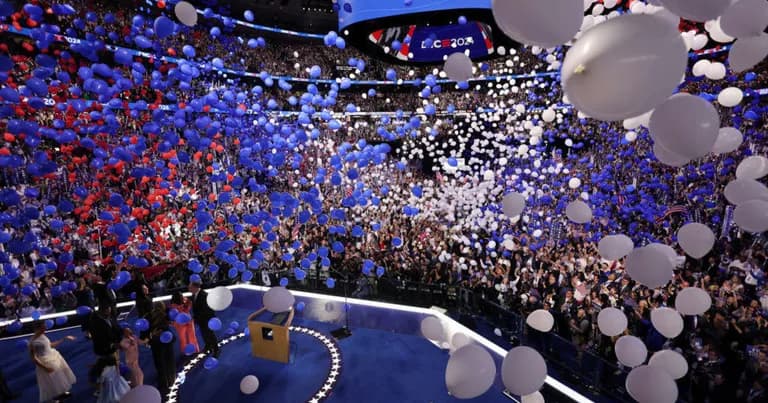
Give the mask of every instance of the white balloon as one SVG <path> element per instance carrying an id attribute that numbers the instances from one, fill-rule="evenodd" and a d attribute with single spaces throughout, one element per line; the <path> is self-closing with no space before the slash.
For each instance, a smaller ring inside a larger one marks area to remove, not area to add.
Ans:
<path id="1" fill-rule="evenodd" d="M 768 56 L 768 34 L 763 33 L 757 36 L 751 37 L 744 37 L 740 38 L 734 43 L 729 52 L 729 66 L 734 73 L 739 73 L 750 69 L 759 63 Z"/>
<path id="2" fill-rule="evenodd" d="M 580 185 L 581 187 L 581 181 L 579 178 L 575 177 L 574 177 L 570 179 L 568 183 L 569 188 L 573 189 L 577 189 Z"/>
<path id="3" fill-rule="evenodd" d="M 681 290 L 677 295 L 675 299 L 675 309 L 683 315 L 703 315 L 711 306 L 711 297 L 705 290 L 695 287 L 688 287 Z"/>
<path id="4" fill-rule="evenodd" d="M 630 277 L 648 288 L 657 288 L 665 285 L 672 279 L 674 266 L 668 255 L 661 250 L 656 248 L 646 247 L 636 248 L 626 257 L 626 270 Z"/>
<path id="5" fill-rule="evenodd" d="M 120 403 L 161 403 L 162 400 L 160 392 L 153 386 L 144 384 L 137 386 L 121 397 Z"/>
<path id="6" fill-rule="evenodd" d="M 181 23 L 187 26 L 192 27 L 196 25 L 198 20 L 197 12 L 194 6 L 188 2 L 184 1 L 180 1 L 175 5 L 174 9 L 174 13 Z"/>
<path id="7" fill-rule="evenodd" d="M 514 250 L 515 248 L 515 244 L 513 240 L 512 239 L 508 239 L 504 241 L 503 240 L 502 246 L 507 250 Z"/>
<path id="8" fill-rule="evenodd" d="M 673 403 L 677 401 L 678 395 L 678 390 L 677 385 L 672 377 L 667 371 L 661 370 L 653 366 L 640 366 L 633 369 L 627 377 L 625 383 L 625 387 L 632 398 L 641 403 Z"/>
<path id="9" fill-rule="evenodd" d="M 680 228 L 677 234 L 678 242 L 683 250 L 690 256 L 697 259 L 701 258 L 708 254 L 713 248 L 715 241 L 715 235 L 709 227 L 703 224 L 694 222 L 687 224 Z"/>
<path id="10" fill-rule="evenodd" d="M 576 200 L 569 203 L 566 207 L 566 216 L 572 221 L 578 224 L 583 224 L 591 221 L 593 216 L 591 208 L 584 202 L 580 200 Z"/>
<path id="11" fill-rule="evenodd" d="M 643 364 L 647 357 L 647 349 L 642 340 L 634 336 L 624 335 L 617 340 L 614 347 L 617 358 L 623 365 L 633 368 Z"/>
<path id="12" fill-rule="evenodd" d="M 712 80 L 720 80 L 726 77 L 726 69 L 724 64 L 718 62 L 710 63 L 705 72 L 706 77 Z"/>
<path id="13" fill-rule="evenodd" d="M 472 61 L 464 52 L 457 52 L 448 56 L 446 60 L 443 68 L 446 74 L 451 80 L 458 81 L 465 81 L 472 77 Z"/>
<path id="14" fill-rule="evenodd" d="M 598 250 L 601 256 L 602 257 L 607 260 L 617 260 L 626 256 L 631 253 L 634 247 L 634 243 L 628 236 L 621 234 L 609 235 L 602 238 L 598 244 Z"/>
<path id="15" fill-rule="evenodd" d="M 233 294 L 229 288 L 219 286 L 221 287 L 216 287 L 208 291 L 207 300 L 208 305 L 215 311 L 221 311 L 227 309 L 231 305 L 233 298 Z"/>
<path id="16" fill-rule="evenodd" d="M 627 130 L 632 130 L 638 128 L 641 124 L 641 120 L 639 116 L 635 117 L 628 118 L 623 120 L 623 127 Z"/>
<path id="17" fill-rule="evenodd" d="M 675 153 L 668 150 L 659 143 L 655 142 L 653 146 L 653 152 L 655 157 L 662 163 L 669 166 L 676 167 L 680 167 L 690 162 L 690 159 Z"/>
<path id="18" fill-rule="evenodd" d="M 743 135 L 738 129 L 731 127 L 724 127 L 719 130 L 718 136 L 712 150 L 712 153 L 717 154 L 722 154 L 731 152 L 737 149 L 743 143 Z"/>
<path id="19" fill-rule="evenodd" d="M 738 205 L 737 206 L 734 211 L 734 221 L 740 228 L 748 232 L 757 233 L 768 231 L 768 201 L 762 200 L 751 200 Z"/>
<path id="20" fill-rule="evenodd" d="M 718 95 L 718 101 L 721 106 L 728 107 L 733 107 L 739 104 L 743 99 L 743 92 L 738 88 L 734 87 L 730 87 L 721 91 Z"/>
<path id="21" fill-rule="evenodd" d="M 676 15 L 688 20 L 699 22 L 703 22 L 714 19 L 723 14 L 730 4 L 730 0 L 660 0 L 664 7 Z"/>
<path id="22" fill-rule="evenodd" d="M 651 321 L 655 329 L 664 336 L 671 339 L 676 337 L 683 331 L 683 321 L 681 315 L 674 309 L 663 307 L 652 309 L 651 314 Z"/>
<path id="23" fill-rule="evenodd" d="M 716 140 L 720 125 L 720 117 L 716 109 L 708 102 L 702 98 L 694 95 L 680 93 L 672 96 L 656 108 L 651 116 L 649 131 L 654 140 L 658 142 L 666 149 L 681 156 L 692 159 L 703 157 L 710 152 Z M 686 119 L 681 119 L 682 115 Z"/>
<path id="24" fill-rule="evenodd" d="M 768 21 L 768 2 L 761 0 L 738 0 L 731 5 L 720 18 L 720 26 L 723 32 L 728 35 L 736 38 L 749 37 L 760 35 L 764 30 Z"/>
<path id="25" fill-rule="evenodd" d="M 521 396 L 521 403 L 545 403 L 545 399 L 541 393 L 537 391 L 531 394 Z"/>
<path id="26" fill-rule="evenodd" d="M 248 375 L 243 377 L 240 383 L 240 389 L 243 394 L 249 395 L 254 393 L 258 390 L 259 386 L 259 381 L 257 377 L 253 375 Z"/>
<path id="27" fill-rule="evenodd" d="M 584 18 L 583 5 L 577 1 L 545 0 L 530 1 L 524 0 L 492 0 L 491 4 L 493 16 L 501 31 L 514 40 L 527 45 L 535 45 L 544 48 L 556 47 L 570 41 L 580 29 Z"/>
<path id="28" fill-rule="evenodd" d="M 470 399 L 481 395 L 490 389 L 494 381 L 496 374 L 496 367 L 493 358 L 487 350 L 481 346 L 476 344 L 469 344 L 455 351 L 450 357 L 447 364 L 445 378 L 447 388 L 450 394 L 455 397 L 461 399 Z"/>
<path id="29" fill-rule="evenodd" d="M 431 316 L 427 316 L 422 320 L 421 325 L 421 329 L 422 335 L 428 339 L 436 341 L 444 341 L 445 337 L 443 327 L 441 322 L 438 318 Z"/>
<path id="30" fill-rule="evenodd" d="M 646 4 L 640 1 L 634 1 L 636 2 L 632 2 L 632 4 L 630 7 L 630 11 L 634 14 L 645 14 Z"/>
<path id="31" fill-rule="evenodd" d="M 736 179 L 727 184 L 724 190 L 724 196 L 730 203 L 738 206 L 739 205 L 752 200 L 768 200 L 768 188 L 758 181 L 750 179 Z"/>
<path id="32" fill-rule="evenodd" d="M 547 377 L 547 369 L 545 361 L 537 351 L 527 346 L 520 346 L 512 349 L 508 352 L 503 361 L 501 374 L 503 383 L 510 392 L 516 395 L 529 395 L 541 389 Z"/>
<path id="33" fill-rule="evenodd" d="M 694 50 L 700 50 L 704 48 L 708 42 L 709 41 L 709 37 L 705 34 L 698 34 L 693 37 L 692 44 L 691 48 Z M 699 74 L 699 76 L 704 74 L 703 72 Z"/>
<path id="34" fill-rule="evenodd" d="M 269 312 L 278 313 L 289 311 L 292 307 L 295 301 L 295 298 L 291 292 L 284 287 L 272 287 L 263 295 L 263 302 L 264 306 Z"/>
<path id="35" fill-rule="evenodd" d="M 709 21 L 705 24 L 705 28 L 708 32 L 711 39 L 717 42 L 722 43 L 727 43 L 732 42 L 735 38 L 728 35 L 723 32 L 720 26 L 720 20 L 719 18 L 716 20 Z"/>
<path id="36" fill-rule="evenodd" d="M 526 198 L 522 194 L 515 192 L 511 192 L 503 197 L 502 202 L 502 210 L 506 216 L 511 218 L 517 216 L 521 214 L 525 207 Z"/>
<path id="37" fill-rule="evenodd" d="M 550 312 L 541 308 L 530 313 L 526 319 L 526 323 L 534 329 L 541 332 L 550 332 L 554 325 L 554 318 Z"/>
<path id="38" fill-rule="evenodd" d="M 502 332 L 499 328 L 495 328 L 494 330 L 494 334 L 499 337 L 503 336 L 502 335 Z"/>
<path id="39" fill-rule="evenodd" d="M 737 179 L 759 179 L 767 175 L 768 175 L 768 158 L 761 156 L 750 156 L 741 161 L 736 170 L 736 175 Z"/>
<path id="40" fill-rule="evenodd" d="M 697 77 L 704 76 L 706 73 L 711 63 L 708 59 L 700 59 L 693 65 L 692 70 L 693 75 Z"/>
<path id="41" fill-rule="evenodd" d="M 688 364 L 685 358 L 678 352 L 671 350 L 661 350 L 653 354 L 650 359 L 648 365 L 653 367 L 662 369 L 668 373 L 673 379 L 679 379 L 685 376 L 688 371 Z"/>
<path id="42" fill-rule="evenodd" d="M 660 243 L 649 243 L 646 247 L 657 251 L 665 255 L 668 259 L 674 268 L 676 264 L 677 259 L 677 255 L 674 249 L 668 245 Z"/>
<path id="43" fill-rule="evenodd" d="M 625 314 L 617 308 L 610 307 L 601 310 L 597 318 L 598 327 L 602 334 L 611 337 L 621 334 L 626 330 L 628 322 Z"/>
<path id="44" fill-rule="evenodd" d="M 556 116 L 555 111 L 551 109 L 547 109 L 543 111 L 541 116 L 543 121 L 548 122 L 553 122 Z"/>
<path id="45" fill-rule="evenodd" d="M 634 142 L 637 138 L 637 133 L 634 131 L 628 131 L 625 135 L 625 140 L 628 142 Z"/>
<path id="46" fill-rule="evenodd" d="M 640 115 L 652 109 L 670 96 L 684 75 L 687 63 L 687 48 L 678 30 L 659 17 L 648 15 L 622 15 L 595 26 L 584 33 L 568 51 L 563 62 L 562 79 L 564 90 L 570 101 L 579 110 L 594 118 L 607 121 L 616 121 Z"/>
<path id="47" fill-rule="evenodd" d="M 471 341 L 467 335 L 463 333 L 459 332 L 457 332 L 452 336 L 451 341 L 451 345 L 454 350 L 457 350 L 471 343 Z"/>

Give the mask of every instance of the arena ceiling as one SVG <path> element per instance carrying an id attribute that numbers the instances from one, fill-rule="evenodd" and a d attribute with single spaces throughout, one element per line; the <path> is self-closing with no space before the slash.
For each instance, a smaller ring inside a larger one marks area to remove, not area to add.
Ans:
<path id="1" fill-rule="evenodd" d="M 253 23 L 263 25 L 304 32 L 324 34 L 332 30 L 336 30 L 338 26 L 337 14 L 333 9 L 331 0 L 234 0 L 226 4 L 227 12 L 217 10 L 222 2 L 204 0 L 202 1 L 192 1 L 192 3 L 202 8 L 209 7 L 225 15 L 230 15 L 242 19 L 243 13 L 247 10 L 251 10 L 254 15 Z"/>

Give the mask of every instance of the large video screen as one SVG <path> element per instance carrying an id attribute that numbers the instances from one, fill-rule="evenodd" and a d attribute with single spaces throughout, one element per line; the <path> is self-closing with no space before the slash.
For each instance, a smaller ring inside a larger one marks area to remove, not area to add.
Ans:
<path id="1" fill-rule="evenodd" d="M 471 9 L 491 9 L 491 0 L 414 0 L 410 5 L 406 6 L 404 0 L 338 0 L 340 6 L 339 13 L 339 30 L 341 31 L 346 26 L 360 22 L 380 19 L 395 16 L 408 14 L 448 10 Z"/>
<path id="2" fill-rule="evenodd" d="M 420 26 L 414 25 L 388 28 L 376 31 L 369 35 L 369 40 L 387 51 L 388 54 L 401 60 L 413 62 L 438 63 L 443 61 L 444 57 L 453 53 L 469 50 L 471 59 L 480 58 L 492 54 L 494 50 L 491 27 L 483 23 L 477 22 L 471 22 L 464 24 L 457 24 L 442 26 Z"/>

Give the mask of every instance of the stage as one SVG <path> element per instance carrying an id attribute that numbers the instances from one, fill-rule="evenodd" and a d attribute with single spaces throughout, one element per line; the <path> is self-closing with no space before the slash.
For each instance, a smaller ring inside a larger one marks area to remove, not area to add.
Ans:
<path id="1" fill-rule="evenodd" d="M 292 325 L 290 363 L 282 364 L 251 356 L 250 339 L 244 332 L 248 315 L 262 306 L 261 299 L 265 287 L 239 285 L 231 287 L 234 296 L 233 305 L 217 314 L 224 325 L 217 334 L 222 346 L 219 359 L 214 368 L 205 369 L 212 364 L 203 354 L 187 358 L 176 349 L 179 374 L 168 401 L 185 402 L 203 402 L 220 401 L 233 402 L 270 401 L 293 402 L 442 402 L 459 401 L 449 395 L 445 385 L 445 368 L 450 353 L 421 336 L 420 323 L 425 316 L 433 315 L 448 323 L 449 331 L 461 331 L 490 351 L 499 368 L 506 351 L 435 310 L 349 299 L 349 318 L 352 336 L 339 340 L 333 338 L 330 332 L 346 322 L 343 298 L 294 291 L 297 304 L 303 303 L 304 309 L 297 312 Z M 38 395 L 33 366 L 23 342 L 27 336 L 0 340 L 0 352 L 3 371 L 13 391 L 21 394 L 19 401 L 37 401 Z M 78 327 L 47 332 L 50 339 L 57 340 L 67 335 L 79 337 L 77 341 L 63 343 L 59 349 L 79 379 L 72 391 L 72 402 L 96 402 L 87 379 L 88 366 L 95 361 L 91 342 L 84 338 Z M 590 401 L 550 377 L 542 392 L 549 401 Z M 498 376 L 493 386 L 484 395 L 469 401 L 484 402 L 511 402 Z M 155 373 L 150 350 L 142 347 L 139 360 L 145 375 L 145 384 L 155 384 Z M 243 395 L 239 389 L 240 380 L 247 375 L 255 375 L 259 380 L 259 389 L 252 395 Z M 227 332 L 233 322 L 238 322 L 235 330 Z"/>

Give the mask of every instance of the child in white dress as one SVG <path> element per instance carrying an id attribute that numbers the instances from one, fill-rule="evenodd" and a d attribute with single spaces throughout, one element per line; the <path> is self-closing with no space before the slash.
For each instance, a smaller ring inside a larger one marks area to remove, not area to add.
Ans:
<path id="1" fill-rule="evenodd" d="M 100 357 L 96 365 L 98 373 L 101 374 L 98 381 L 100 386 L 97 403 L 119 403 L 120 399 L 131 389 L 129 384 L 120 374 L 118 365 L 115 356 Z"/>
<path id="2" fill-rule="evenodd" d="M 39 402 L 55 401 L 68 396 L 72 385 L 76 382 L 76 377 L 65 360 L 55 348 L 65 340 L 75 340 L 74 336 L 68 336 L 63 339 L 52 342 L 44 335 L 46 328 L 44 321 L 40 321 L 35 326 L 34 334 L 30 340 L 29 346 L 31 356 L 36 368 L 36 376 L 39 389 Z"/>

